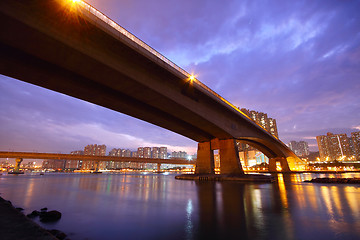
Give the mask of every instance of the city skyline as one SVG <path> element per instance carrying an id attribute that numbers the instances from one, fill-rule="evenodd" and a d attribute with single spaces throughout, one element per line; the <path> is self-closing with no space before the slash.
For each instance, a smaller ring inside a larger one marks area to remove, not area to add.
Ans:
<path id="1" fill-rule="evenodd" d="M 285 143 L 294 140 L 303 140 L 309 142 L 310 151 L 316 150 L 316 136 L 329 132 L 349 134 L 360 129 L 360 99 L 359 94 L 360 44 L 359 17 L 357 13 L 360 8 L 359 0 L 344 3 L 335 1 L 319 2 L 304 1 L 297 4 L 279 1 L 279 5 L 268 6 L 264 4 L 260 7 L 252 3 L 239 3 L 227 0 L 227 4 L 202 1 L 195 2 L 183 1 L 181 3 L 169 1 L 135 1 L 118 4 L 114 1 L 87 1 L 91 4 L 187 71 L 195 74 L 198 79 L 238 107 L 264 112 L 276 120 L 280 139 Z M 171 151 L 186 151 L 190 153 L 196 153 L 196 142 L 161 128 L 125 115 L 79 100 L 0 75 L 0 109 L 3 113 L 0 117 L 1 132 L 0 147 L 5 150 L 69 152 L 87 144 L 98 143 L 112 147 L 134 148 L 138 146 L 165 146 Z M 177 18 L 175 12 L 181 17 Z"/>

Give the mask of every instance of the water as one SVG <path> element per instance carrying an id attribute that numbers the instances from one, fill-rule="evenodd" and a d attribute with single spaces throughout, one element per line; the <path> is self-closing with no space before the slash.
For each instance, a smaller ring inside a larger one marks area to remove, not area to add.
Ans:
<path id="1" fill-rule="evenodd" d="M 316 177 L 332 176 L 351 177 L 360 177 L 360 174 L 325 175 L 321 174 L 305 174 L 277 175 L 278 182 L 262 184 L 226 182 L 200 182 L 175 180 L 174 175 L 154 174 L 72 174 L 58 173 L 41 176 L 37 174 L 21 175 L 17 176 L 4 174 L 0 177 L 0 193 L 3 198 L 12 201 L 13 205 L 24 208 L 25 214 L 44 207 L 62 212 L 62 219 L 55 223 L 41 225 L 48 229 L 58 229 L 66 233 L 70 239 L 180 239 L 333 239 L 360 239 L 360 185 L 333 185 L 306 183 L 302 181 Z"/>

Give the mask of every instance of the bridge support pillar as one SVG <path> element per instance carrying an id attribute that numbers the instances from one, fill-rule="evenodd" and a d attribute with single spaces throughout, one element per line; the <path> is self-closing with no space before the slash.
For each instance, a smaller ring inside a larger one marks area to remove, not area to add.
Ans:
<path id="1" fill-rule="evenodd" d="M 269 172 L 291 172 L 291 171 L 288 164 L 287 159 L 283 157 L 278 157 L 276 158 L 270 158 L 269 161 Z M 279 162 L 281 167 L 281 170 L 279 171 L 277 171 L 277 168 L 276 163 Z"/>
<path id="2" fill-rule="evenodd" d="M 14 161 L 16 161 L 16 164 L 14 168 L 13 172 L 20 172 L 20 165 L 23 160 L 22 158 L 18 158 Z"/>
<path id="3" fill-rule="evenodd" d="M 100 161 L 95 161 L 95 168 L 94 172 L 99 172 L 100 165 Z"/>
<path id="4" fill-rule="evenodd" d="M 227 139 L 223 140 L 219 140 L 219 144 L 220 164 L 220 173 L 223 174 L 244 174 L 239 157 L 238 149 L 236 144 L 236 140 L 234 139 Z"/>
<path id="5" fill-rule="evenodd" d="M 214 157 L 210 142 L 200 142 L 202 143 L 198 143 L 197 157 L 195 173 L 198 174 L 214 174 Z"/>
<path id="6" fill-rule="evenodd" d="M 160 172 L 161 170 L 161 163 L 157 163 L 157 172 Z"/>

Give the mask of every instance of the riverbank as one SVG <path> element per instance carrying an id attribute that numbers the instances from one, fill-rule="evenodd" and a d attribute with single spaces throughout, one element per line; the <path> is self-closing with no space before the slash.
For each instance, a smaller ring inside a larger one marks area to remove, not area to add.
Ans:
<path id="1" fill-rule="evenodd" d="M 46 230 L 28 218 L 18 210 L 8 201 L 0 197 L 0 239 L 3 240 L 59 240 L 55 237 Z"/>
<path id="2" fill-rule="evenodd" d="M 346 184 L 360 184 L 360 178 L 315 178 L 310 180 L 306 180 L 303 182 L 320 183 L 329 183 Z"/>

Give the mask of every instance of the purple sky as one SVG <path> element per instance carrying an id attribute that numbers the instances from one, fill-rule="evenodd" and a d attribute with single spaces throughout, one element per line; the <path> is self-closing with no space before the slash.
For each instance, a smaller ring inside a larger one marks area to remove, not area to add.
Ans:
<path id="1" fill-rule="evenodd" d="M 343 0 L 273 1 L 250 0 L 246 1 L 230 0 L 215 1 L 203 0 L 152 0 L 92 0 L 88 2 L 187 71 L 196 74 L 198 79 L 237 106 L 268 113 L 268 116 L 277 120 L 280 139 L 286 143 L 292 140 L 303 140 L 308 141 L 312 150 L 317 150 L 315 136 L 325 134 L 329 131 L 335 133 L 348 133 L 360 130 L 360 1 Z M 109 151 L 113 147 L 134 149 L 140 146 L 168 146 L 169 150 L 184 150 L 190 153 L 196 153 L 197 143 L 179 135 L 125 115 L 70 97 L 0 75 L 0 150 L 23 151 L 56 152 L 68 153 L 73 150 L 81 150 L 88 144 L 106 144 Z"/>

